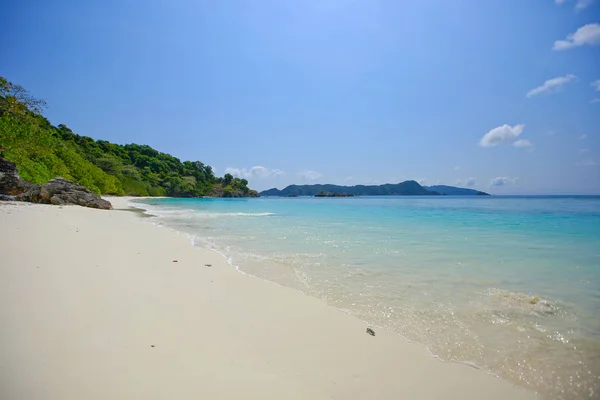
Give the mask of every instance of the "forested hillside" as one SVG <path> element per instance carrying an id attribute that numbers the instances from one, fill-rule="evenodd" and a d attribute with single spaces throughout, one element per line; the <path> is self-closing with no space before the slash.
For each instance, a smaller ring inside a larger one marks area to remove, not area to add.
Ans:
<path id="1" fill-rule="evenodd" d="M 131 144 L 120 145 L 76 134 L 64 124 L 53 126 L 42 114 L 46 104 L 32 96 L 27 90 L 0 77 L 0 156 L 16 163 L 21 177 L 35 183 L 44 183 L 53 178 L 60 176 L 87 187 L 95 193 L 121 195 L 195 197 L 201 196 L 232 197 L 257 196 L 256 191 L 249 190 L 247 181 L 228 174 L 221 178 L 214 175 L 211 167 L 199 161 L 181 161 L 177 158 L 158 151 L 146 145 Z"/>
<path id="2" fill-rule="evenodd" d="M 260 192 L 261 196 L 314 196 L 322 192 L 332 194 L 348 194 L 356 196 L 365 196 L 374 195 L 378 196 L 393 195 L 418 195 L 422 196 L 435 195 L 439 195 L 439 193 L 425 189 L 415 181 L 407 181 L 397 184 L 371 185 L 342 186 L 329 184 L 299 185 L 291 185 L 281 190 L 275 188 Z"/>

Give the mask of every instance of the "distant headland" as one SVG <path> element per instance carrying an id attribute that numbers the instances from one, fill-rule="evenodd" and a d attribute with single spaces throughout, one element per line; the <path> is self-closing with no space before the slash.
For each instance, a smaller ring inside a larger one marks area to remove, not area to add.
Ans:
<path id="1" fill-rule="evenodd" d="M 344 186 L 329 184 L 299 185 L 291 185 L 281 190 L 274 188 L 260 192 L 260 196 L 296 197 L 301 196 L 332 197 L 367 196 L 435 196 L 444 195 L 479 196 L 489 196 L 488 193 L 470 189 L 441 185 L 425 187 L 412 180 L 394 184 Z"/>

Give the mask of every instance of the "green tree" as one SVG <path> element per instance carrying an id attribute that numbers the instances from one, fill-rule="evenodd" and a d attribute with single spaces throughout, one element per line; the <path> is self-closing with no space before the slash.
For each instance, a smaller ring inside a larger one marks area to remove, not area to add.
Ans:
<path id="1" fill-rule="evenodd" d="M 21 117 L 25 118 L 32 114 L 37 116 L 41 116 L 44 109 L 47 108 L 47 104 L 45 100 L 37 99 L 28 91 L 21 86 L 11 83 L 5 77 L 0 77 L 0 118 L 5 114 L 10 114 L 16 117 Z"/>
<path id="2" fill-rule="evenodd" d="M 223 178 L 223 184 L 227 186 L 228 185 L 232 182 L 233 178 L 233 177 L 230 173 L 226 173 Z"/>

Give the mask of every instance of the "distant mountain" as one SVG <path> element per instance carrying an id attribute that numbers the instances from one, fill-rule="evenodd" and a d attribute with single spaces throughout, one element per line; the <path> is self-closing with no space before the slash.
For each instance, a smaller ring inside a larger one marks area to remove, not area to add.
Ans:
<path id="1" fill-rule="evenodd" d="M 487 193 L 471 189 L 461 188 L 443 185 L 437 185 L 433 186 L 424 187 L 429 190 L 437 192 L 443 195 L 450 195 L 455 196 L 460 195 L 484 195 L 489 196 L 489 194 Z"/>
<path id="2" fill-rule="evenodd" d="M 428 190 L 414 181 L 406 181 L 398 184 L 370 185 L 343 186 L 327 184 L 303 185 L 291 185 L 281 190 L 274 188 L 260 192 L 260 196 L 279 196 L 284 197 L 307 196 L 314 196 L 322 192 L 332 194 L 345 194 L 358 196 L 373 195 L 381 196 L 384 195 L 419 195 L 423 196 L 434 195 L 440 195 L 439 192 Z"/>

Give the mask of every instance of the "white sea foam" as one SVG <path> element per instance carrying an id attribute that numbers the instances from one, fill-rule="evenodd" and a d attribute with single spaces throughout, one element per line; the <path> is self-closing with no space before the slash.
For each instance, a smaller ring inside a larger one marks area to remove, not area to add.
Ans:
<path id="1" fill-rule="evenodd" d="M 199 217 L 209 218 L 230 217 L 257 217 L 272 216 L 276 214 L 269 212 L 250 213 L 244 212 L 233 212 L 229 213 L 211 212 L 200 212 L 196 211 L 195 215 Z"/>
<path id="2" fill-rule="evenodd" d="M 276 215 L 271 212 L 206 212 L 195 209 L 187 208 L 180 208 L 172 209 L 158 206 L 136 203 L 130 203 L 129 205 L 135 208 L 143 209 L 147 214 L 159 217 L 180 217 L 199 218 L 197 219 L 206 218 L 241 217 L 266 217 Z"/>

